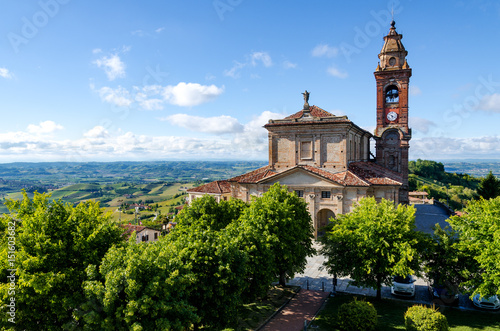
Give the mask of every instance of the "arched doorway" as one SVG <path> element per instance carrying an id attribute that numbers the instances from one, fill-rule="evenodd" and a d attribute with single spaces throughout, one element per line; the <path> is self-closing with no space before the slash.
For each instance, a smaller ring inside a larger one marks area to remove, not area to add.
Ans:
<path id="1" fill-rule="evenodd" d="M 324 230 L 323 228 L 327 225 L 328 225 L 329 221 L 331 218 L 335 218 L 335 216 L 334 212 L 328 209 L 322 209 L 318 211 L 317 216 L 317 227 L 316 231 L 317 233 L 317 237 L 323 236 L 324 234 Z"/>

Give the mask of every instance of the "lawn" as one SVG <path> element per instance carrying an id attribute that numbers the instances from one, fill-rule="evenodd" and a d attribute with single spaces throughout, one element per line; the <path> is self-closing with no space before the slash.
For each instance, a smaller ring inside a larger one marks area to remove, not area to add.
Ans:
<path id="1" fill-rule="evenodd" d="M 447 317 L 448 322 L 451 331 L 469 331 L 476 330 L 487 331 L 500 330 L 500 313 L 496 312 L 489 312 L 470 310 L 464 310 L 448 307 L 440 307 L 440 311 Z M 374 298 L 370 297 L 361 297 L 357 296 L 358 300 L 366 300 L 373 303 L 378 313 L 378 323 L 377 330 L 405 330 L 404 321 L 404 314 L 408 308 L 414 304 L 401 301 L 385 299 L 378 301 Z M 313 325 L 320 327 L 315 330 L 338 330 L 335 328 L 336 322 L 336 316 L 339 306 L 354 299 L 355 295 L 339 294 L 332 298 L 329 298 L 324 308 L 317 317 Z"/>
<path id="2" fill-rule="evenodd" d="M 291 298 L 292 298 L 299 289 L 300 288 L 295 286 L 291 287 L 284 287 L 275 286 L 269 291 L 267 297 L 249 304 L 244 305 L 239 315 L 239 322 L 236 330 L 255 330 L 271 317 L 277 310 Z"/>

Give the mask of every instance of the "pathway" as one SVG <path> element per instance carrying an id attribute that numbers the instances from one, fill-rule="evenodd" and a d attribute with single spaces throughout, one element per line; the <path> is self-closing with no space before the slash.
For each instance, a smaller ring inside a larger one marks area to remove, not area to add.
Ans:
<path id="1" fill-rule="evenodd" d="M 265 326 L 260 329 L 262 331 L 296 331 L 303 330 L 304 326 L 304 322 L 310 323 L 330 293 L 325 292 L 301 289 L 282 310 L 277 313 Z"/>

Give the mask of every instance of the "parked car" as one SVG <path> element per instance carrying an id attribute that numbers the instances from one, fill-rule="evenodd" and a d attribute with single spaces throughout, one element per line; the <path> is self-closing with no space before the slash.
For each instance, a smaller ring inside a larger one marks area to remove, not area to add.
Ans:
<path id="1" fill-rule="evenodd" d="M 415 286 L 414 281 L 415 283 L 416 279 L 414 276 L 409 275 L 407 276 L 394 276 L 393 279 L 393 284 L 391 288 L 391 295 L 410 297 L 414 297 L 415 295 Z"/>
<path id="2" fill-rule="evenodd" d="M 434 302 L 440 304 L 454 305 L 459 303 L 459 296 L 457 292 L 442 284 L 435 284 L 429 285 L 428 288 L 431 299 Z"/>
<path id="3" fill-rule="evenodd" d="M 476 294 L 473 298 L 473 303 L 475 306 L 480 308 L 493 310 L 500 309 L 500 299 L 495 295 L 487 297 L 482 297 L 478 294 Z"/>

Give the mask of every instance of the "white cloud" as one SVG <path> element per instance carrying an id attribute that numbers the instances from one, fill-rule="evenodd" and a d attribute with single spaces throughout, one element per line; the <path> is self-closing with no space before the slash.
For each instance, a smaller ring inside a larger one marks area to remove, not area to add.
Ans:
<path id="1" fill-rule="evenodd" d="M 135 30 L 130 33 L 134 36 L 143 37 L 147 35 L 144 31 L 139 29 L 140 30 Z"/>
<path id="2" fill-rule="evenodd" d="M 165 100 L 161 99 L 153 98 L 149 99 L 144 95 L 146 94 L 139 93 L 136 97 L 136 101 L 138 101 L 140 107 L 145 110 L 161 110 L 165 107 L 163 105 Z"/>
<path id="3" fill-rule="evenodd" d="M 63 126 L 59 125 L 52 121 L 48 120 L 47 121 L 41 122 L 37 125 L 32 124 L 28 125 L 27 130 L 29 133 L 36 134 L 47 134 L 55 132 L 55 131 L 63 129 Z"/>
<path id="4" fill-rule="evenodd" d="M 421 89 L 417 86 L 413 85 L 410 85 L 410 95 L 414 96 L 419 95 L 423 94 L 422 93 Z"/>
<path id="5" fill-rule="evenodd" d="M 232 141 L 234 148 L 244 155 L 247 150 L 251 155 L 255 156 L 261 153 L 264 155 L 268 149 L 268 138 L 267 131 L 263 126 L 271 119 L 281 119 L 287 116 L 286 114 L 267 111 L 263 111 L 260 115 L 255 117 L 249 122 L 245 124 L 243 132 L 236 134 Z"/>
<path id="6" fill-rule="evenodd" d="M 163 136 L 143 135 L 119 130 L 109 131 L 101 126 L 96 126 L 82 133 L 82 137 L 75 139 L 58 139 L 54 136 L 39 132 L 51 132 L 63 127 L 51 122 L 30 126 L 30 130 L 0 133 L 0 156 L 4 162 L 25 161 L 92 161 L 181 159 L 179 160 L 228 159 L 258 159 L 263 160 L 267 159 L 268 147 L 267 131 L 262 127 L 271 119 L 282 119 L 286 114 L 265 111 L 244 124 L 229 116 L 222 116 L 210 118 L 201 118 L 186 115 L 174 117 L 176 121 L 189 128 L 195 128 L 219 135 L 202 138 L 192 138 L 187 134 L 183 136 Z M 410 157 L 424 159 L 491 158 L 500 158 L 500 135 L 466 138 L 435 137 L 415 138 L 411 140 Z M 207 128 L 203 128 L 199 123 L 204 121 Z M 200 122 L 196 125 L 189 122 Z"/>
<path id="7" fill-rule="evenodd" d="M 493 112 L 500 112 L 500 94 L 496 93 L 493 94 L 484 96 L 480 101 L 479 105 L 477 108 L 481 110 Z"/>
<path id="8" fill-rule="evenodd" d="M 283 63 L 283 67 L 286 69 L 293 69 L 297 67 L 297 64 L 295 63 L 293 63 L 287 60 L 286 59 Z"/>
<path id="9" fill-rule="evenodd" d="M 108 103 L 118 106 L 122 107 L 126 107 L 131 105 L 133 101 L 128 90 L 120 86 L 116 88 L 106 87 L 99 88 L 98 92 L 102 100 Z"/>
<path id="10" fill-rule="evenodd" d="M 500 136 L 484 136 L 482 137 L 462 138 L 440 137 L 428 137 L 413 139 L 411 141 L 410 155 L 412 159 L 420 158 L 423 159 L 445 159 L 458 158 L 462 159 L 467 158 L 500 158 Z"/>
<path id="11" fill-rule="evenodd" d="M 103 134 L 107 131 L 102 128 L 93 128 L 85 133 L 81 138 L 72 140 L 56 140 L 45 136 L 33 135 L 26 132 L 16 132 L 0 133 L 0 156 L 4 162 L 27 161 L 94 161 L 141 160 L 178 159 L 182 160 L 219 159 L 247 159 L 252 151 L 248 151 L 244 154 L 239 153 L 232 144 L 230 139 L 213 138 L 199 139 L 186 137 L 138 135 L 131 132 L 123 133 L 119 132 Z"/>
<path id="12" fill-rule="evenodd" d="M 332 76 L 343 79 L 348 77 L 348 73 L 344 71 L 342 71 L 333 66 L 331 66 L 327 68 L 327 73 Z"/>
<path id="13" fill-rule="evenodd" d="M 340 50 L 336 47 L 332 47 L 327 44 L 318 44 L 312 51 L 312 56 L 317 57 L 326 57 L 331 58 L 337 56 Z"/>
<path id="14" fill-rule="evenodd" d="M 266 52 L 255 52 L 251 54 L 251 64 L 254 66 L 256 66 L 258 61 L 262 62 L 262 63 L 265 67 L 269 67 L 273 65 L 270 55 Z"/>
<path id="15" fill-rule="evenodd" d="M 224 75 L 227 76 L 234 78 L 238 78 L 239 76 L 239 70 L 243 68 L 249 64 L 245 63 L 241 63 L 237 61 L 234 61 L 234 64 L 232 68 L 224 71 Z"/>
<path id="16" fill-rule="evenodd" d="M 104 56 L 99 59 L 92 62 L 104 70 L 109 80 L 112 81 L 117 78 L 121 78 L 125 77 L 125 65 L 117 54 L 109 56 Z"/>
<path id="17" fill-rule="evenodd" d="M 409 120 L 410 127 L 414 130 L 419 131 L 425 134 L 429 132 L 430 127 L 436 126 L 437 125 L 433 122 L 429 120 L 423 118 L 417 117 L 413 117 L 412 115 Z"/>
<path id="18" fill-rule="evenodd" d="M 243 126 L 235 118 L 228 116 L 206 117 L 192 116 L 185 114 L 175 114 L 162 119 L 170 122 L 172 124 L 194 131 L 213 134 L 219 135 L 224 134 L 243 132 Z"/>
<path id="19" fill-rule="evenodd" d="M 92 50 L 93 55 L 94 54 L 98 54 L 102 52 L 103 51 L 99 48 L 96 48 Z"/>
<path id="20" fill-rule="evenodd" d="M 244 68 L 249 66 L 256 67 L 260 63 L 267 68 L 272 66 L 273 64 L 271 57 L 269 53 L 261 51 L 262 52 L 254 52 L 247 56 L 245 62 L 233 61 L 233 65 L 230 69 L 224 70 L 224 75 L 234 78 L 238 78 L 240 76 L 239 71 Z"/>
<path id="21" fill-rule="evenodd" d="M 108 132 L 104 127 L 100 126 L 95 126 L 95 127 L 89 130 L 83 134 L 85 136 L 83 137 L 92 138 L 105 138 L 109 137 L 109 133 Z"/>
<path id="22" fill-rule="evenodd" d="M 119 86 L 117 88 L 103 87 L 97 90 L 100 96 L 102 101 L 118 106 L 125 107 L 136 105 L 144 110 L 159 110 L 163 109 L 165 104 L 171 104 L 184 107 L 190 107 L 211 101 L 224 92 L 224 86 L 220 87 L 213 85 L 203 85 L 196 83 L 189 83 L 181 82 L 176 85 L 169 85 L 165 86 L 157 85 L 147 85 L 142 87 L 134 86 L 131 92 L 126 88 Z M 95 86 L 91 84 L 91 89 L 95 90 Z"/>
<path id="23" fill-rule="evenodd" d="M 171 85 L 164 87 L 163 96 L 166 101 L 172 104 L 180 106 L 194 106 L 211 101 L 224 92 L 224 87 L 218 87 L 214 85 L 203 85 L 196 83 L 189 83 L 181 82 L 174 86 Z"/>
<path id="24" fill-rule="evenodd" d="M 161 27 L 159 28 L 158 28 L 154 31 L 157 33 L 161 33 L 164 29 L 165 31 L 165 27 Z"/>
<path id="25" fill-rule="evenodd" d="M 0 68 L 0 77 L 2 77 L 8 79 L 12 78 L 12 74 L 10 72 L 7 68 Z"/>

